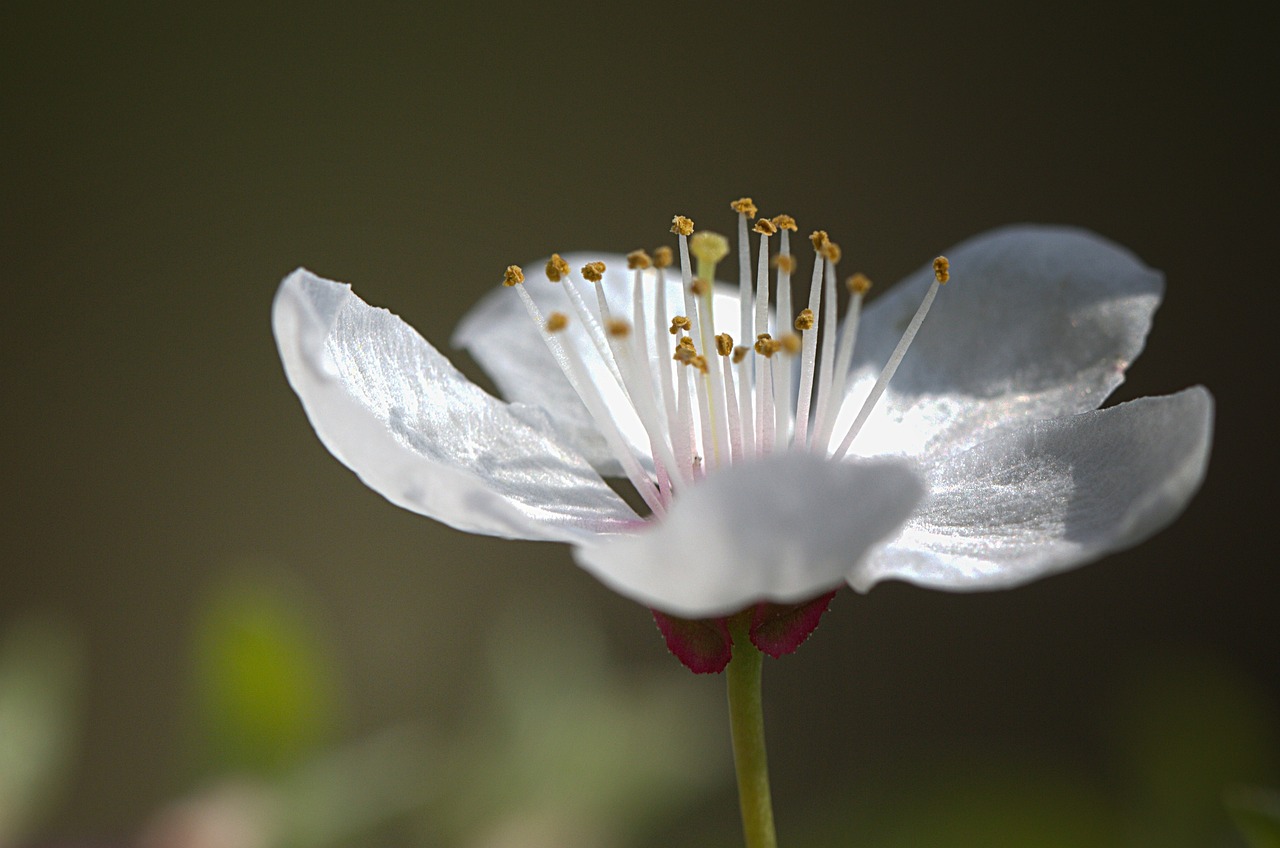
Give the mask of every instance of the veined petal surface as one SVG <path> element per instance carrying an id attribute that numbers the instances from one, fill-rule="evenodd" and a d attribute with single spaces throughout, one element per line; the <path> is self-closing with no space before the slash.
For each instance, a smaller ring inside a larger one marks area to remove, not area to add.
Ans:
<path id="1" fill-rule="evenodd" d="M 273 328 L 287 376 L 323 444 L 369 486 L 395 504 L 466 531 L 506 537 L 578 542 L 625 530 L 640 520 L 579 454 L 567 445 L 540 411 L 500 402 L 470 382 L 410 326 L 386 310 L 369 306 L 352 293 L 350 286 L 326 280 L 300 268 L 282 282 L 273 304 Z"/>
<path id="2" fill-rule="evenodd" d="M 940 290 L 926 321 L 881 400 L 851 448 L 854 454 L 902 453 L 928 455 L 961 450 L 990 437 L 997 429 L 1094 409 L 1123 381 L 1124 370 L 1141 350 L 1163 292 L 1163 277 L 1123 248 L 1088 231 L 1066 227 L 1022 225 L 1002 228 L 974 237 L 947 251 L 953 280 Z M 933 269 L 926 266 L 876 299 L 863 312 L 855 358 L 855 379 L 841 413 L 837 433 L 844 433 L 932 281 Z"/>
<path id="3" fill-rule="evenodd" d="M 790 603 L 809 600 L 841 584 L 867 550 L 899 528 L 925 492 L 908 461 L 887 459 L 836 463 L 805 453 L 790 453 L 720 469 L 683 495 L 669 515 L 629 536 L 607 539 L 574 548 L 577 562 L 619 593 L 666 613 L 688 619 L 725 615 L 762 600 Z"/>
<path id="4" fill-rule="evenodd" d="M 933 588 L 963 591 L 1012 587 L 1140 543 L 1172 521 L 1183 509 L 1204 478 L 1212 435 L 1213 399 L 1203 387 L 1194 387 L 1173 395 L 1139 399 L 1110 408 L 1021 426 L 925 468 L 930 494 L 897 537 L 871 555 L 852 573 L 849 583 L 862 592 L 884 579 L 899 579 Z"/>

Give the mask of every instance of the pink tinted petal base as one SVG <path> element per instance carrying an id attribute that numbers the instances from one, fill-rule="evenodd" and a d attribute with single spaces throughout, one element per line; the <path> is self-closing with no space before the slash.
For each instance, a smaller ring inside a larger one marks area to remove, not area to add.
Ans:
<path id="1" fill-rule="evenodd" d="M 775 659 L 795 651 L 813 633 L 837 592 L 833 591 L 807 602 L 798 604 L 781 604 L 764 602 L 756 605 L 752 613 L 749 635 L 751 641 L 759 650 Z"/>
<path id="2" fill-rule="evenodd" d="M 709 619 L 684 619 L 652 610 L 653 617 L 671 653 L 684 665 L 696 674 L 721 673 L 732 657 L 732 638 L 725 618 Z"/>

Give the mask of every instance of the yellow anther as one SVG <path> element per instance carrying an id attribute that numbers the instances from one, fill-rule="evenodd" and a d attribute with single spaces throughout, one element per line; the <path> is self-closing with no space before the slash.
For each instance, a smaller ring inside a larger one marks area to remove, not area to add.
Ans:
<path id="1" fill-rule="evenodd" d="M 685 216 L 675 215 L 672 220 L 671 232 L 678 235 L 687 236 L 692 235 L 694 228 L 694 222 Z"/>
<path id="2" fill-rule="evenodd" d="M 696 352 L 695 344 L 690 336 L 682 336 L 677 343 L 677 348 L 685 349 L 689 351 Z"/>
<path id="3" fill-rule="evenodd" d="M 653 263 L 648 254 L 643 250 L 636 250 L 626 254 L 628 269 L 648 269 Z"/>
<path id="4" fill-rule="evenodd" d="M 702 296 L 708 293 L 711 289 L 711 284 L 703 278 L 698 277 L 693 279 L 690 285 L 691 292 L 696 296 Z"/>
<path id="5" fill-rule="evenodd" d="M 746 346 L 738 346 L 733 349 L 733 363 L 736 364 L 741 363 L 745 358 L 750 349 Z"/>
<path id="6" fill-rule="evenodd" d="M 690 253 L 699 260 L 713 265 L 725 257 L 730 251 L 729 241 L 722 235 L 709 231 L 700 231 L 690 238 Z"/>
<path id="7" fill-rule="evenodd" d="M 653 265 L 657 268 L 663 268 L 671 266 L 674 261 L 674 255 L 672 249 L 666 246 L 655 248 L 653 255 Z"/>
<path id="8" fill-rule="evenodd" d="M 583 276 L 587 281 L 597 283 L 601 282 L 606 268 L 605 263 L 598 261 L 585 264 L 581 270 Z"/>
<path id="9" fill-rule="evenodd" d="M 606 330 L 609 335 L 613 337 L 620 338 L 626 337 L 631 332 L 631 324 L 627 320 L 619 318 L 612 318 L 606 324 Z"/>
<path id="10" fill-rule="evenodd" d="M 730 203 L 731 208 L 738 213 L 747 215 L 748 218 L 755 218 L 758 210 L 750 197 L 744 197 Z"/>
<path id="11" fill-rule="evenodd" d="M 559 254 L 553 254 L 546 265 L 546 275 L 549 281 L 554 282 L 559 282 L 563 279 L 568 277 L 570 270 L 566 261 L 561 258 Z"/>
<path id="12" fill-rule="evenodd" d="M 733 339 L 728 333 L 717 334 L 715 338 L 716 343 L 717 353 L 722 356 L 727 356 L 734 350 Z"/>
<path id="13" fill-rule="evenodd" d="M 759 334 L 753 348 L 757 353 L 768 356 L 772 355 L 773 346 L 775 343 L 769 334 Z"/>
<path id="14" fill-rule="evenodd" d="M 827 232 L 822 230 L 816 230 L 811 233 L 809 238 L 814 248 L 818 253 L 822 253 L 824 246 L 829 242 L 829 238 Z"/>
<path id="15" fill-rule="evenodd" d="M 793 355 L 800 352 L 802 345 L 802 341 L 800 336 L 794 333 L 787 333 L 780 341 L 783 350 L 787 353 Z"/>
<path id="16" fill-rule="evenodd" d="M 946 284 L 949 279 L 949 260 L 944 256 L 938 256 L 933 263 L 933 267 L 935 278 L 939 284 Z"/>
<path id="17" fill-rule="evenodd" d="M 787 254 L 778 254 L 772 258 L 771 263 L 774 267 L 779 269 L 788 274 L 794 273 L 797 266 L 797 261 L 793 255 Z"/>
<path id="18" fill-rule="evenodd" d="M 772 223 L 779 229 L 785 229 L 793 231 L 798 231 L 798 227 L 795 220 L 792 216 L 785 214 L 780 214 L 772 218 Z"/>
<path id="19" fill-rule="evenodd" d="M 552 312 L 548 317 L 545 324 L 546 330 L 550 333 L 556 333 L 563 330 L 568 326 L 569 320 L 565 314 L 560 312 Z"/>
<path id="20" fill-rule="evenodd" d="M 778 227 L 770 219 L 762 218 L 753 225 L 753 231 L 764 236 L 770 236 L 775 235 L 778 231 Z"/>
<path id="21" fill-rule="evenodd" d="M 704 373 L 708 371 L 706 361 L 704 357 L 696 352 L 692 345 L 687 346 L 681 345 L 677 347 L 673 356 L 673 360 L 681 364 L 694 366 Z"/>
<path id="22" fill-rule="evenodd" d="M 504 272 L 503 283 L 505 286 L 510 287 L 523 283 L 525 278 L 521 267 L 516 265 L 509 265 Z"/>
<path id="23" fill-rule="evenodd" d="M 806 331 L 812 329 L 815 324 L 815 316 L 811 309 L 805 307 L 797 316 L 793 324 L 797 330 Z"/>
<path id="24" fill-rule="evenodd" d="M 677 335 L 680 330 L 688 331 L 691 327 L 691 322 L 688 317 L 678 315 L 672 318 L 670 329 L 670 334 Z"/>
<path id="25" fill-rule="evenodd" d="M 834 242 L 827 240 L 820 250 L 826 260 L 834 264 L 839 262 L 842 256 L 842 252 L 839 246 Z"/>
<path id="26" fill-rule="evenodd" d="M 853 294 L 864 295 L 869 291 L 872 285 L 871 281 L 863 274 L 859 272 L 849 277 L 846 281 L 846 286 L 848 291 Z"/>

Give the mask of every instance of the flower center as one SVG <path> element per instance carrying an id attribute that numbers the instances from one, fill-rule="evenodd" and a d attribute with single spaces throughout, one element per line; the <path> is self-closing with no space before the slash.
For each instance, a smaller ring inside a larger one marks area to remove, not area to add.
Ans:
<path id="1" fill-rule="evenodd" d="M 632 485 L 656 515 L 664 514 L 680 490 L 717 468 L 784 450 L 808 450 L 839 461 L 845 456 L 885 390 L 923 322 L 940 286 L 950 279 L 946 257 L 934 259 L 934 281 L 848 429 L 836 432 L 837 418 L 850 386 L 850 369 L 863 299 L 872 284 L 860 273 L 845 280 L 850 297 L 843 317 L 837 322 L 836 288 L 842 251 L 824 230 L 812 232 L 813 262 L 807 304 L 792 319 L 791 276 L 798 269 L 789 234 L 799 230 L 791 215 L 754 220 L 758 209 L 748 197 L 730 204 L 738 216 L 739 327 L 748 344 L 737 345 L 729 332 L 716 333 L 714 269 L 731 252 L 728 240 L 717 233 L 695 230 L 692 220 L 676 215 L 670 231 L 678 237 L 681 312 L 674 314 L 668 304 L 668 270 L 675 261 L 670 247 L 629 253 L 630 303 L 620 311 L 606 299 L 604 262 L 590 262 L 577 272 L 596 293 L 596 309 L 590 308 L 568 264 L 557 253 L 547 262 L 546 277 L 564 290 L 565 307 L 545 316 L 527 290 L 520 266 L 508 266 L 503 283 L 516 289 L 559 367 L 573 386 Z M 649 451 L 638 451 L 624 434 L 641 431 Z M 750 234 L 758 235 L 758 257 L 753 274 Z M 775 273 L 775 298 L 770 309 L 769 269 Z M 588 363 L 591 359 L 604 364 L 605 377 Z M 777 238 L 777 253 L 771 253 L 770 238 Z M 582 333 L 565 332 L 576 322 Z"/>

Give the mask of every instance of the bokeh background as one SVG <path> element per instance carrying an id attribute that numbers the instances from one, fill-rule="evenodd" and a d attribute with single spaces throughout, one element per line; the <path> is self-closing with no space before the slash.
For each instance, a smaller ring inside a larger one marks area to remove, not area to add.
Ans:
<path id="1" fill-rule="evenodd" d="M 1274 333 L 1276 89 L 1272 27 L 1246 13 L 1172 4 L 623 5 L 464 4 L 223 4 L 5 4 L 0 13 L 0 261 L 6 316 L 0 371 L 3 473 L 0 536 L 0 828 L 0 844 L 63 838 L 179 846 L 175 821 L 270 822 L 290 845 L 736 845 L 738 828 L 720 678 L 693 677 L 668 656 L 646 612 L 577 570 L 564 547 L 470 537 L 389 506 L 324 452 L 282 376 L 268 322 L 276 282 L 298 264 L 355 284 L 366 300 L 393 308 L 444 348 L 463 311 L 498 282 L 503 266 L 567 250 L 621 251 L 661 243 L 673 213 L 729 228 L 728 201 L 741 195 L 830 231 L 855 266 L 884 286 L 965 237 L 1008 221 L 1062 222 L 1095 228 L 1168 273 L 1168 293 L 1145 352 L 1115 400 L 1206 384 L 1218 398 L 1217 437 L 1206 485 L 1180 521 L 1138 549 L 1013 592 L 958 596 L 893 584 L 839 597 L 815 637 L 797 655 L 766 665 L 765 694 L 776 802 L 784 845 L 1236 846 L 1227 808 L 1280 784 L 1280 580 L 1267 540 L 1274 518 Z"/>

